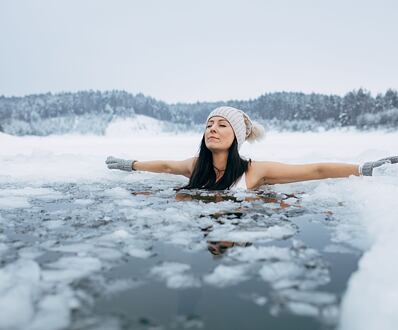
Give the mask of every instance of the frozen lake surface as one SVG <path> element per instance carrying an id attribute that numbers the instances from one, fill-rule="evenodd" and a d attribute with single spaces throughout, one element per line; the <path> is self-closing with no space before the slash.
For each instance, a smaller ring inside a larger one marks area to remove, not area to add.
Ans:
<path id="1" fill-rule="evenodd" d="M 398 304 L 398 262 L 396 257 L 398 230 L 396 205 L 398 193 L 398 166 L 386 165 L 377 170 L 374 177 L 351 177 L 263 187 L 257 191 L 236 192 L 174 191 L 188 180 L 179 176 L 139 172 L 129 173 L 108 170 L 103 162 L 108 155 L 144 160 L 157 159 L 183 159 L 194 155 L 199 145 L 200 135 L 134 134 L 118 135 L 114 129 L 105 137 L 89 136 L 12 137 L 0 133 L 0 329 L 213 329 L 217 328 L 280 329 L 395 329 L 398 319 L 395 309 Z M 398 154 L 398 134 L 376 132 L 270 133 L 262 143 L 242 146 L 242 155 L 257 160 L 269 160 L 293 163 L 323 162 L 361 162 Z"/>

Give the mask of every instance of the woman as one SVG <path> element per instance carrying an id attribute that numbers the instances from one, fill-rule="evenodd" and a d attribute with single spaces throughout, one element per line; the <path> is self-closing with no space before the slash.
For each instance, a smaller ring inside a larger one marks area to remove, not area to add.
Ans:
<path id="1" fill-rule="evenodd" d="M 224 106 L 214 109 L 207 118 L 205 132 L 202 139 L 198 158 L 194 157 L 181 161 L 143 161 L 119 159 L 111 156 L 107 158 L 106 163 L 109 169 L 116 169 L 128 171 L 145 171 L 183 175 L 189 178 L 189 184 L 179 189 L 207 189 L 212 190 L 235 189 L 254 189 L 266 184 L 287 183 L 301 181 L 364 175 L 371 176 L 373 169 L 386 163 L 398 163 L 398 156 L 385 158 L 374 162 L 367 162 L 361 165 L 344 163 L 318 163 L 294 165 L 268 161 L 256 161 L 246 160 L 240 157 L 239 152 L 240 147 L 246 140 L 250 142 L 263 138 L 264 130 L 261 125 L 251 120 L 247 114 L 240 110 L 232 107 Z"/>

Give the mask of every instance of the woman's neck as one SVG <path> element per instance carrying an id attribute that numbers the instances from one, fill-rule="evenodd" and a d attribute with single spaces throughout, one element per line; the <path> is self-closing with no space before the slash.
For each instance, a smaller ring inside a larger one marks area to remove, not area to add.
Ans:
<path id="1" fill-rule="evenodd" d="M 213 152 L 213 166 L 216 170 L 220 171 L 224 171 L 226 168 L 228 156 L 228 152 L 223 152 L 217 153 Z"/>

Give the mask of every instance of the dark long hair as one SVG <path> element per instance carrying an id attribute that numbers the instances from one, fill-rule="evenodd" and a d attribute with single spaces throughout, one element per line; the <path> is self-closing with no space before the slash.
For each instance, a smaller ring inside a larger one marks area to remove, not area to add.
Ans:
<path id="1" fill-rule="evenodd" d="M 229 189 L 243 174 L 243 173 L 247 171 L 249 164 L 252 160 L 246 160 L 240 157 L 238 150 L 238 144 L 235 136 L 233 143 L 229 149 L 226 167 L 224 174 L 220 180 L 216 183 L 216 174 L 213 165 L 213 156 L 211 151 L 207 147 L 205 143 L 205 137 L 203 136 L 200 147 L 199 156 L 197 160 L 188 184 L 178 189 L 197 189 L 220 190 Z"/>

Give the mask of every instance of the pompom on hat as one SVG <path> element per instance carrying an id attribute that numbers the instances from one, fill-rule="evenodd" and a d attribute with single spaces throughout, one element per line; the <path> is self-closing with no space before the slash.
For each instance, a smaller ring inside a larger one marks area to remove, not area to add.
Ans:
<path id="1" fill-rule="evenodd" d="M 228 106 L 222 106 L 214 109 L 208 116 L 206 121 L 206 125 L 210 118 L 217 116 L 223 117 L 229 122 L 232 127 L 238 142 L 238 151 L 242 145 L 246 141 L 251 142 L 262 140 L 265 136 L 265 131 L 264 127 L 260 124 L 256 122 L 251 120 L 249 116 L 241 110 Z"/>

